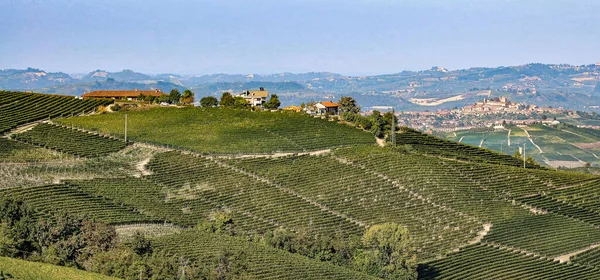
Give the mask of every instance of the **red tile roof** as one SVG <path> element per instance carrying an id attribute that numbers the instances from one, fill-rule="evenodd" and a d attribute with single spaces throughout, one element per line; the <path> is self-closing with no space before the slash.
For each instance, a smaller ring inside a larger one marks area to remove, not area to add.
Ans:
<path id="1" fill-rule="evenodd" d="M 339 105 L 335 103 L 327 101 L 323 101 L 325 102 L 321 102 L 319 103 L 326 107 L 330 108 L 331 107 L 339 107 Z"/>
<path id="2" fill-rule="evenodd" d="M 145 96 L 160 96 L 165 93 L 159 90 L 98 90 L 100 91 L 95 91 L 83 94 L 82 97 L 86 98 L 90 98 L 94 97 L 99 98 L 126 97 L 137 98 L 141 93 Z"/>

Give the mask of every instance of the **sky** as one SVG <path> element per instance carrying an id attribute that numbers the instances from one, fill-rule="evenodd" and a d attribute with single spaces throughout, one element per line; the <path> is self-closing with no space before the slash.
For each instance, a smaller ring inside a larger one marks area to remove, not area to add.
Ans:
<path id="1" fill-rule="evenodd" d="M 98 69 L 113 71 L 128 69 L 151 74 L 166 73 L 199 75 L 216 73 L 263 74 L 287 72 L 316 72 L 325 71 L 351 75 L 368 75 L 394 73 L 406 70 L 423 70 L 436 66 L 454 69 L 519 65 L 533 62 L 578 65 L 600 62 L 600 0 L 532 0 L 522 1 L 500 0 L 394 0 L 249 0 L 177 1 L 135 0 L 0 0 L 0 69 L 32 67 L 54 72 L 85 73 Z"/>

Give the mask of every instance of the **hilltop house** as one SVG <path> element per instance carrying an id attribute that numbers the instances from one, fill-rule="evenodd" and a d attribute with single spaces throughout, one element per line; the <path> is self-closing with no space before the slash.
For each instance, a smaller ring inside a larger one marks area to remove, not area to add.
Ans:
<path id="1" fill-rule="evenodd" d="M 327 101 L 323 101 L 316 104 L 315 105 L 316 109 L 319 114 L 323 114 L 328 113 L 334 115 L 338 115 L 339 107 L 339 105 L 335 103 Z"/>
<path id="2" fill-rule="evenodd" d="M 252 106 L 257 106 L 262 107 L 267 101 L 268 93 L 267 89 L 266 91 L 263 87 L 260 87 L 259 90 L 246 90 L 239 94 L 237 95 L 242 97 Z"/>
<path id="3" fill-rule="evenodd" d="M 158 89 L 150 90 L 140 90 L 137 89 L 133 90 L 102 90 L 89 92 L 82 95 L 82 99 L 97 98 L 104 98 L 126 100 L 136 100 L 140 95 L 158 97 L 165 93 Z"/>

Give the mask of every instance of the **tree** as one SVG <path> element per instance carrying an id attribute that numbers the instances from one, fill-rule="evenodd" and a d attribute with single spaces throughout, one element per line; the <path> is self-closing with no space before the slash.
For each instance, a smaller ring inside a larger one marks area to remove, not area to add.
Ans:
<path id="1" fill-rule="evenodd" d="M 362 238 L 362 246 L 354 260 L 354 265 L 360 270 L 376 276 L 388 279 L 416 279 L 417 275 L 416 268 L 417 265 L 416 256 L 410 245 L 410 240 L 407 229 L 395 223 L 385 223 L 370 227 L 365 233 Z"/>
<path id="2" fill-rule="evenodd" d="M 339 108 L 341 113 L 345 112 L 349 112 L 358 113 L 360 112 L 360 108 L 361 107 L 357 106 L 355 99 L 351 97 L 347 96 L 343 96 L 338 102 L 340 108 Z"/>
<path id="3" fill-rule="evenodd" d="M 181 102 L 185 104 L 190 104 L 194 102 L 194 95 L 195 95 L 192 91 L 188 89 L 189 90 L 185 90 L 181 98 Z"/>
<path id="4" fill-rule="evenodd" d="M 247 102 L 244 98 L 240 96 L 236 96 L 235 98 L 234 96 L 234 108 L 239 109 L 245 109 L 250 107 L 250 103 Z"/>
<path id="5" fill-rule="evenodd" d="M 219 102 L 218 102 L 217 98 L 216 98 L 212 96 L 204 96 L 200 101 L 200 105 L 203 107 L 215 107 L 217 106 Z"/>
<path id="6" fill-rule="evenodd" d="M 175 88 L 171 90 L 169 94 L 169 100 L 171 104 L 179 104 L 181 98 L 181 94 L 178 89 Z"/>
<path id="7" fill-rule="evenodd" d="M 228 92 L 223 92 L 219 104 L 219 106 L 226 107 L 232 107 L 235 105 L 235 101 L 232 95 Z"/>
<path id="8" fill-rule="evenodd" d="M 170 103 L 170 96 L 165 94 L 160 94 L 162 95 L 158 98 L 158 102 L 161 103 Z"/>
<path id="9" fill-rule="evenodd" d="M 272 94 L 270 98 L 266 104 L 265 103 L 265 108 L 270 109 L 278 109 L 281 104 L 281 103 L 278 98 L 278 96 L 274 94 Z"/>

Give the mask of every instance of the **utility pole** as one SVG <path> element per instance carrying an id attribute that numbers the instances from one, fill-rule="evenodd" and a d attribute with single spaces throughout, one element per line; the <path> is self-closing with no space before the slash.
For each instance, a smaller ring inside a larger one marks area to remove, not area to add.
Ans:
<path id="1" fill-rule="evenodd" d="M 128 118 L 128 114 L 125 114 L 125 143 L 127 143 L 127 128 Z"/>
<path id="2" fill-rule="evenodd" d="M 395 132 L 396 128 L 395 119 L 395 111 L 393 107 L 392 110 L 392 116 L 391 133 L 391 141 L 393 146 L 397 145 L 396 144 L 396 137 Z"/>
<path id="3" fill-rule="evenodd" d="M 526 166 L 526 153 L 525 149 L 526 147 L 526 143 L 524 143 L 523 146 L 523 167 L 525 170 Z"/>

